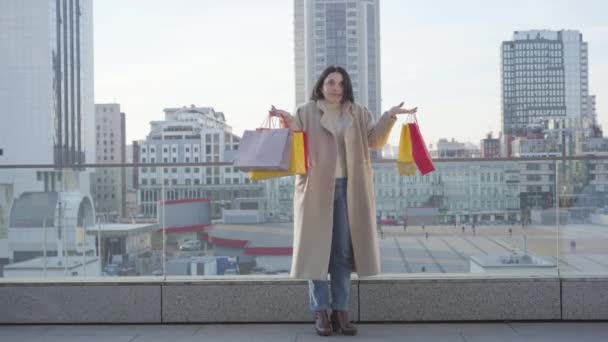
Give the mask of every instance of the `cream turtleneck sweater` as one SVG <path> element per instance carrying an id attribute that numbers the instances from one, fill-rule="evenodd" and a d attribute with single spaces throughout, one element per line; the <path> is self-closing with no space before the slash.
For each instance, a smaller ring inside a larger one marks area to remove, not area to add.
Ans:
<path id="1" fill-rule="evenodd" d="M 342 112 L 342 105 L 339 103 L 335 105 L 324 100 L 320 100 L 320 106 L 324 112 L 323 115 L 329 116 L 325 120 L 329 125 L 328 129 L 333 133 L 336 139 L 338 154 L 335 173 L 335 178 L 346 178 L 347 176 L 346 149 L 344 135 L 346 128 L 347 121 L 344 118 L 345 113 Z"/>

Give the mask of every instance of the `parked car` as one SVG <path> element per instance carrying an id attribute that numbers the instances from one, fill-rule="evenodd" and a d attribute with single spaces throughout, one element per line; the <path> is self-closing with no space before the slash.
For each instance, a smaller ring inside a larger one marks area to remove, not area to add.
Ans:
<path id="1" fill-rule="evenodd" d="M 104 267 L 104 271 L 105 275 L 112 276 L 128 276 L 137 275 L 136 271 L 133 265 L 121 264 L 108 264 Z"/>
<path id="2" fill-rule="evenodd" d="M 201 241 L 199 240 L 188 240 L 179 246 L 179 250 L 181 251 L 185 251 L 200 250 L 201 248 Z"/>
<path id="3" fill-rule="evenodd" d="M 103 272 L 104 270 L 105 275 L 112 276 L 118 276 L 120 272 L 120 265 L 116 264 L 107 264 L 104 268 Z"/>

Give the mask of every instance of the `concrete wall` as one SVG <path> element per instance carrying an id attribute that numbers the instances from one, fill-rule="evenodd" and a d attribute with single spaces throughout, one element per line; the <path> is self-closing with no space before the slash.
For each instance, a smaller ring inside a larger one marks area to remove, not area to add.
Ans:
<path id="1" fill-rule="evenodd" d="M 276 277 L 258 278 L 187 278 L 163 281 L 141 277 L 102 282 L 48 283 L 0 283 L 0 323 L 163 323 L 196 322 L 312 322 L 312 316 L 308 309 L 307 282 Z M 608 320 L 608 278 L 592 278 L 523 277 L 519 278 L 448 278 L 425 279 L 407 278 L 352 280 L 350 311 L 354 321 L 371 322 L 395 321 L 400 322 L 433 321 Z"/>

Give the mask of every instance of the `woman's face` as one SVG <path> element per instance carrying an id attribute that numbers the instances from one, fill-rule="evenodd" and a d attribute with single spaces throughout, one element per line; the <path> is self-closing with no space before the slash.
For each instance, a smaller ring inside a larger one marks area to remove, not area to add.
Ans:
<path id="1" fill-rule="evenodd" d="M 333 103 L 340 103 L 342 100 L 344 88 L 342 74 L 338 72 L 331 72 L 325 79 L 323 85 L 322 92 L 324 97 L 328 102 Z"/>

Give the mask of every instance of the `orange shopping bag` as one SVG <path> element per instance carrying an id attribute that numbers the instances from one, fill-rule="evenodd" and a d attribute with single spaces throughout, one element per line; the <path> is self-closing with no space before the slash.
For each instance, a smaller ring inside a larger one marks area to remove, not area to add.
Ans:
<path id="1" fill-rule="evenodd" d="M 416 165 L 413 156 L 412 149 L 412 145 L 410 132 L 410 128 L 408 124 L 402 124 L 398 154 L 397 163 L 398 171 L 400 175 L 415 175 L 416 171 Z"/>

